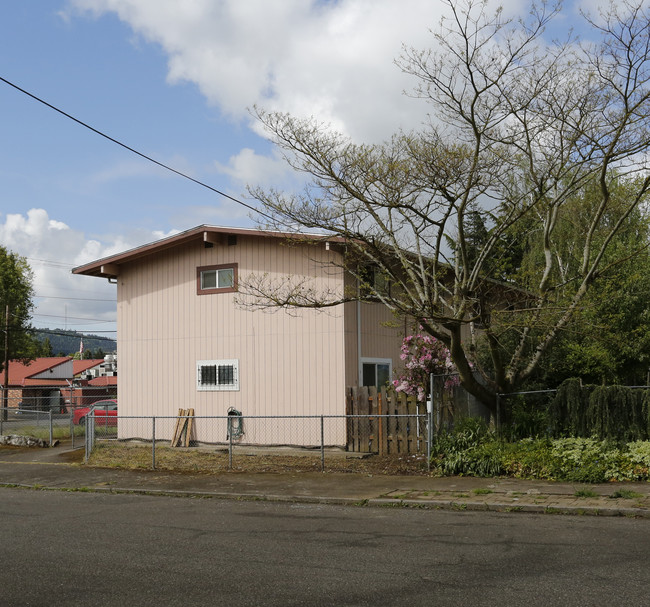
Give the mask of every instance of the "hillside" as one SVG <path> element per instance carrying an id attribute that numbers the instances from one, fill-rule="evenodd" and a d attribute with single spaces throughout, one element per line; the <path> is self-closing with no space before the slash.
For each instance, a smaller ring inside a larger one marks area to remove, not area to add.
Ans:
<path id="1" fill-rule="evenodd" d="M 105 354 L 116 352 L 117 348 L 116 340 L 110 338 L 92 334 L 83 334 L 75 331 L 59 329 L 42 329 L 35 332 L 37 339 L 42 343 L 48 338 L 51 346 L 52 355 L 72 355 L 79 352 L 80 342 L 83 338 L 84 350 L 86 357 L 90 351 L 95 352 L 101 349 Z"/>

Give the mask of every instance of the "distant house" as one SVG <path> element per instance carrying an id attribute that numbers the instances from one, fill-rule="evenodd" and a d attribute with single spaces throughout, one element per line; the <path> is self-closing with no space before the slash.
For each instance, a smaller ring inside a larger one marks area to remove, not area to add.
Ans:
<path id="1" fill-rule="evenodd" d="M 102 359 L 82 359 L 73 361 L 74 373 L 74 388 L 66 398 L 72 406 L 86 406 L 98 400 L 117 398 L 117 372 L 115 355 L 111 354 Z"/>
<path id="2" fill-rule="evenodd" d="M 68 357 L 51 357 L 47 358 L 38 358 L 28 363 L 15 360 L 9 361 L 8 370 L 8 383 L 7 406 L 11 408 L 24 408 L 47 411 L 59 412 L 64 404 L 66 390 L 72 385 L 73 375 L 73 360 Z M 4 380 L 4 373 L 0 373 L 0 385 Z"/>
<path id="3" fill-rule="evenodd" d="M 225 416 L 231 407 L 246 416 L 344 415 L 346 386 L 381 385 L 391 379 L 394 368 L 398 363 L 403 332 L 386 324 L 395 320 L 383 304 L 350 302 L 322 311 L 308 309 L 267 311 L 242 307 L 236 301 L 240 281 L 253 274 L 278 278 L 311 279 L 313 286 L 343 293 L 343 288 L 356 288 L 352 276 L 342 269 L 342 240 L 306 234 L 287 247 L 287 236 L 276 232 L 200 226 L 171 237 L 75 268 L 73 273 L 106 278 L 117 284 L 118 345 L 120 356 L 119 416 L 175 416 L 180 408 L 193 408 L 197 416 Z M 263 423 L 247 425 L 246 441 L 313 443 L 312 436 L 319 432 L 315 423 L 306 431 L 306 425 L 292 422 L 281 439 L 269 439 L 262 429 Z M 196 440 L 210 442 L 225 439 L 225 429 L 206 424 L 196 423 Z M 328 439 L 329 444 L 345 444 L 345 423 L 331 424 Z M 144 430 L 131 428 L 125 419 L 117 427 L 122 437 L 142 435 Z M 157 436 L 171 435 L 171 426 L 157 426 Z"/>
<path id="4" fill-rule="evenodd" d="M 114 362 L 101 359 L 76 360 L 69 357 L 42 357 L 26 363 L 16 360 L 9 361 L 7 407 L 45 411 L 66 412 L 70 406 L 85 406 L 101 399 L 116 398 L 117 392 L 117 375 L 114 369 Z M 0 387 L 4 378 L 4 373 L 0 373 Z"/>

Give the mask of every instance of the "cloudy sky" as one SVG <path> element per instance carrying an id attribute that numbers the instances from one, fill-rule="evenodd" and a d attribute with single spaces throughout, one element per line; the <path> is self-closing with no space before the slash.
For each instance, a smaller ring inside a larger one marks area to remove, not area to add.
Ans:
<path id="1" fill-rule="evenodd" d="M 436 28 L 445 5 L 439 0 L 72 0 L 23 0 L 3 3 L 0 12 L 0 77 L 131 147 L 243 201 L 246 183 L 290 188 L 296 181 L 250 117 L 249 110 L 254 104 L 328 122 L 357 141 L 381 141 L 397 130 L 417 128 L 426 118 L 426 105 L 403 94 L 415 85 L 394 64 L 404 44 L 418 49 L 432 46 L 431 28 Z M 103 280 L 70 275 L 71 267 L 201 224 L 248 227 L 254 224 L 247 209 L 149 162 L 90 131 L 6 83 L 0 81 L 0 244 L 28 258 L 35 275 L 36 309 L 33 322 L 36 327 L 75 328 L 89 333 L 115 330 L 115 286 Z M 577 5 L 568 3 L 557 26 L 576 21 Z M 530 3 L 519 0 L 506 0 L 507 13 L 525 12 Z"/>

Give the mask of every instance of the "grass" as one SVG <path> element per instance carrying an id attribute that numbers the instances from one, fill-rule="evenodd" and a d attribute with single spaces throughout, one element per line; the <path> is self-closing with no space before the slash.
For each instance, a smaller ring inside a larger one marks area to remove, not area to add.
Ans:
<path id="1" fill-rule="evenodd" d="M 643 495 L 637 492 L 631 490 L 623 489 L 619 489 L 614 492 L 610 497 L 613 499 L 619 498 L 626 499 L 633 499 L 643 497 Z"/>
<path id="2" fill-rule="evenodd" d="M 476 495 L 485 495 L 493 493 L 493 491 L 489 489 L 485 488 L 477 488 L 472 490 L 472 492 Z"/>
<path id="3" fill-rule="evenodd" d="M 595 498 L 599 496 L 599 494 L 589 489 L 578 489 L 574 494 L 575 497 L 584 498 Z"/>

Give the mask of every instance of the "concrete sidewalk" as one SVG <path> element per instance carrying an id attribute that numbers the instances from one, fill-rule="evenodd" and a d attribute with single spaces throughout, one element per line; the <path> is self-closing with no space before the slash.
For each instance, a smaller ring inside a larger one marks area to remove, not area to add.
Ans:
<path id="1" fill-rule="evenodd" d="M 165 495 L 338 504 L 364 506 L 388 506 L 512 512 L 580 514 L 641 517 L 650 518 L 650 483 L 616 483 L 592 485 L 500 478 L 397 476 L 310 472 L 260 473 L 185 474 L 152 470 L 128 470 L 93 468 L 78 463 L 81 454 L 64 445 L 53 448 L 0 448 L 0 486 L 105 492 L 121 492 Z"/>

